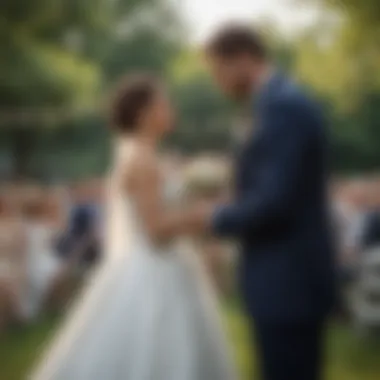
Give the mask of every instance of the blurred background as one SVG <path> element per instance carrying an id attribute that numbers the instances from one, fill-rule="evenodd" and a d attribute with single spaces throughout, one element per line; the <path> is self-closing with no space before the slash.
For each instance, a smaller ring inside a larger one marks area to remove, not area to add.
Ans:
<path id="1" fill-rule="evenodd" d="M 0 5 L 0 301 L 0 379 L 5 380 L 22 380 L 38 357 L 41 347 L 51 335 L 65 312 L 65 307 L 89 272 L 101 260 L 102 216 L 104 201 L 104 176 L 112 156 L 112 144 L 104 111 L 109 89 L 126 73 L 138 70 L 149 70 L 164 78 L 167 82 L 178 111 L 178 126 L 162 147 L 168 169 L 180 175 L 188 175 L 200 194 L 218 185 L 218 177 L 205 174 L 229 167 L 234 134 L 242 122 L 234 104 L 229 103 L 214 87 L 203 66 L 200 45 L 214 28 L 227 19 L 242 19 L 261 29 L 271 46 L 279 65 L 290 72 L 314 93 L 321 103 L 328 118 L 332 145 L 331 212 L 335 222 L 339 253 L 341 298 L 329 330 L 326 375 L 329 380 L 374 380 L 380 377 L 380 136 L 380 3 L 376 0 L 242 0 L 226 1 L 200 0 L 1 0 Z M 234 287 L 234 255 L 230 248 L 213 241 L 203 242 L 203 257 L 223 301 L 221 310 L 243 379 L 249 379 L 257 364 L 252 363 L 245 322 Z"/>

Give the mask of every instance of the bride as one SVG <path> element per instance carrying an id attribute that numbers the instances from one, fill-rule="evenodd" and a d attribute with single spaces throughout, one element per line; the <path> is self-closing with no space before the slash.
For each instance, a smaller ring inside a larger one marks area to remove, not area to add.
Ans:
<path id="1" fill-rule="evenodd" d="M 156 80 L 148 76 L 138 76 L 126 79 L 117 93 L 113 104 L 112 123 L 117 134 L 115 161 L 110 175 L 108 225 L 104 261 L 92 276 L 61 330 L 31 379 L 36 380 L 228 380 L 235 379 L 212 291 L 196 255 L 190 249 L 191 245 L 183 243 L 187 237 L 203 233 L 204 208 L 201 204 L 178 208 L 178 191 L 173 191 L 173 184 L 165 182 L 158 163 L 157 146 L 162 136 L 169 131 L 173 123 L 172 109 L 163 86 Z"/>

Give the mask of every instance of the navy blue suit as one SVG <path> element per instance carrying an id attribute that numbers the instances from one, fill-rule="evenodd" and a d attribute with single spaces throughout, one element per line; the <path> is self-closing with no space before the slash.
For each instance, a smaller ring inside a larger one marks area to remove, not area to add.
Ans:
<path id="1" fill-rule="evenodd" d="M 322 116 L 318 108 L 294 82 L 279 74 L 275 74 L 255 99 L 252 108 L 252 133 L 241 148 L 236 161 L 236 198 L 234 202 L 217 210 L 213 219 L 213 230 L 221 237 L 235 238 L 241 245 L 240 280 L 241 289 L 248 312 L 255 324 L 255 336 L 261 350 L 264 376 L 266 380 L 315 380 L 318 376 L 320 345 L 323 322 L 334 301 L 335 291 L 335 271 L 333 245 L 329 225 L 329 212 L 326 187 L 327 180 L 326 159 L 327 144 Z"/>
<path id="2" fill-rule="evenodd" d="M 58 242 L 58 246 L 57 249 L 60 255 L 64 257 L 73 254 L 78 244 L 80 244 L 86 238 L 91 239 L 83 252 L 83 261 L 87 263 L 92 263 L 98 259 L 99 253 L 99 246 L 96 235 L 96 231 L 98 220 L 98 211 L 96 205 L 88 204 L 79 204 L 74 207 L 70 216 L 68 228 L 66 232 Z"/>

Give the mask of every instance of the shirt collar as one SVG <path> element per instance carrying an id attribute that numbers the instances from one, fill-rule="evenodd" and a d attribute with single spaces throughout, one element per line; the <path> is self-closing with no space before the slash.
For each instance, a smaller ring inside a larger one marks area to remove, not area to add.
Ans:
<path id="1" fill-rule="evenodd" d="M 269 66 L 265 72 L 264 72 L 259 81 L 259 84 L 257 88 L 256 93 L 259 94 L 265 90 L 265 89 L 270 83 L 275 76 L 276 76 L 277 72 L 273 66 Z"/>
<path id="2" fill-rule="evenodd" d="M 261 100 L 265 97 L 269 90 L 272 86 L 272 84 L 279 75 L 277 70 L 273 67 L 271 66 L 265 71 L 261 77 L 258 85 L 256 85 L 252 92 L 251 100 L 251 104 L 255 108 Z"/>

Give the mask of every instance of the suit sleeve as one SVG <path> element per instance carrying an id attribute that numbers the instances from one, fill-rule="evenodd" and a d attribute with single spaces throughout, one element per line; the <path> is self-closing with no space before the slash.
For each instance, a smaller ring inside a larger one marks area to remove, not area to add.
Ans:
<path id="1" fill-rule="evenodd" d="M 264 152 L 259 166 L 256 170 L 254 184 L 251 177 L 251 188 L 245 191 L 246 195 L 232 204 L 217 209 L 213 216 L 212 225 L 214 232 L 218 235 L 224 237 L 236 237 L 249 234 L 253 235 L 269 229 L 286 227 L 291 221 L 294 202 L 297 202 L 297 192 L 294 187 L 302 184 L 302 171 L 301 167 L 309 144 L 310 137 L 301 112 L 291 105 L 283 103 L 267 107 L 263 114 L 262 128 L 257 147 Z"/>

